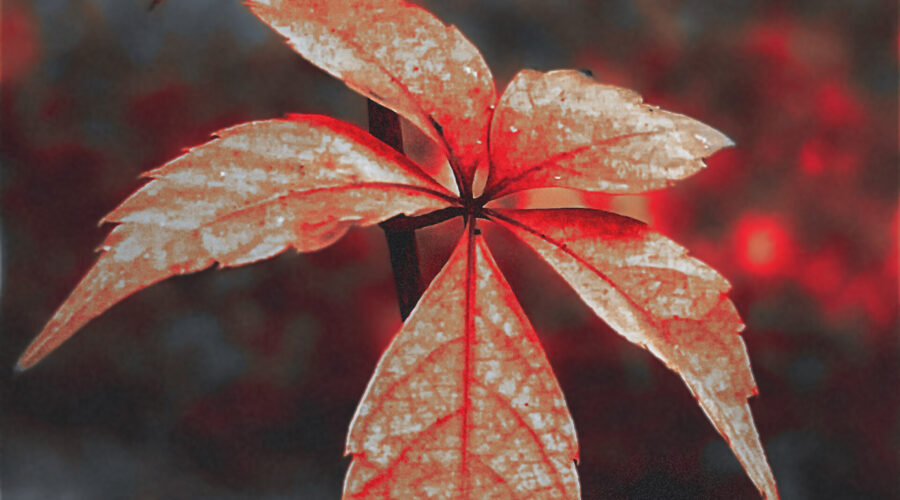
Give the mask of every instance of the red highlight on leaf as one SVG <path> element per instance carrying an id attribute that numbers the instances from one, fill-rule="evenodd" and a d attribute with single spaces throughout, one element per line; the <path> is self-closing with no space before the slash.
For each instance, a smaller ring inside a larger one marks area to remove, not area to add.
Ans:
<path id="1" fill-rule="evenodd" d="M 355 127 L 326 117 L 297 115 L 290 120 L 273 120 L 249 123 L 222 130 L 213 141 L 189 150 L 186 154 L 145 175 L 154 178 L 114 210 L 104 220 L 119 223 L 103 244 L 101 257 L 19 359 L 20 370 L 33 366 L 88 321 L 129 295 L 170 276 L 199 271 L 218 262 L 222 267 L 246 264 L 274 256 L 292 246 L 299 251 L 313 251 L 331 244 L 352 227 L 375 224 L 399 213 L 413 214 L 448 206 L 449 193 L 402 156 Z"/>
<path id="2" fill-rule="evenodd" d="M 485 161 L 488 122 L 496 96 L 492 75 L 478 50 L 454 26 L 447 26 L 422 8 L 401 0 L 257 0 L 247 3 L 254 13 L 286 38 L 291 47 L 308 60 L 343 81 L 351 88 L 405 117 L 444 148 L 459 181 L 464 185 L 471 184 L 475 169 Z"/>
<path id="3" fill-rule="evenodd" d="M 587 209 L 553 209 L 542 210 L 495 211 L 497 218 L 547 261 L 600 317 L 629 341 L 647 349 L 674 371 L 680 374 L 713 424 L 728 442 L 759 490 L 769 498 L 777 498 L 776 487 L 745 399 L 757 393 L 745 347 L 738 334 L 744 327 L 733 305 L 724 293 L 731 287 L 722 276 L 698 260 L 687 255 L 686 250 L 665 237 L 647 230 L 646 225 L 619 215 Z"/>
<path id="4" fill-rule="evenodd" d="M 579 494 L 574 462 L 578 456 L 574 427 L 562 394 L 535 333 L 481 238 L 469 232 L 459 243 L 446 265 L 434 280 L 381 359 L 351 424 L 346 451 L 354 456 L 345 484 L 345 498 L 577 498 Z"/>
<path id="5" fill-rule="evenodd" d="M 554 186 L 612 193 L 637 193 L 659 188 L 694 174 L 705 166 L 702 159 L 733 143 L 729 138 L 712 128 L 688 117 L 666 111 L 643 103 L 640 95 L 630 90 L 601 84 L 577 71 L 554 71 L 547 73 L 525 70 L 516 76 L 501 96 L 491 124 L 491 170 L 486 189 L 490 195 L 498 196 L 524 189 Z"/>

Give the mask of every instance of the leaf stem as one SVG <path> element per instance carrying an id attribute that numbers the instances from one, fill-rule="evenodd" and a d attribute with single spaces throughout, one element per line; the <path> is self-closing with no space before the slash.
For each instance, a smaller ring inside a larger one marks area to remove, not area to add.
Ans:
<path id="1" fill-rule="evenodd" d="M 409 222 L 412 218 L 401 214 L 380 224 L 385 233 L 396 287 L 401 318 L 404 320 L 408 317 L 421 295 L 421 282 L 415 233 L 415 221 Z M 392 111 L 371 100 L 367 100 L 368 108 L 369 133 L 402 154 L 403 150 L 402 131 L 398 115 Z"/>
<path id="2" fill-rule="evenodd" d="M 459 206 L 451 206 L 421 215 L 415 216 L 409 216 L 395 217 L 385 221 L 381 224 L 383 228 L 394 232 L 405 231 L 412 231 L 435 225 L 453 218 L 466 215 L 466 208 Z"/>

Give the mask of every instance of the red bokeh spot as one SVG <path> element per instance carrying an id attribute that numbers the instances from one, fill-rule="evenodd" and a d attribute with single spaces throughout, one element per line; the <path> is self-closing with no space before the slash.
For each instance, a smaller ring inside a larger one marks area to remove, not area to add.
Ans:
<path id="1" fill-rule="evenodd" d="M 870 273 L 856 276 L 842 289 L 842 293 L 838 300 L 836 310 L 845 315 L 856 316 L 864 318 L 877 329 L 887 328 L 896 318 L 896 298 L 884 293 L 887 287 L 882 283 L 883 277 L 876 274 Z"/>
<path id="2" fill-rule="evenodd" d="M 845 280 L 846 274 L 846 268 L 844 260 L 838 251 L 833 248 L 829 248 L 818 252 L 805 261 L 799 271 L 798 279 L 803 286 L 828 306 L 830 300 L 838 294 Z"/>
<path id="3" fill-rule="evenodd" d="M 799 154 L 799 163 L 804 172 L 809 175 L 816 175 L 822 173 L 825 169 L 826 164 L 825 160 L 826 156 L 823 145 L 816 141 L 807 141 L 802 147 Z"/>
<path id="4" fill-rule="evenodd" d="M 782 222 L 778 217 L 771 215 L 755 215 L 751 214 L 744 217 L 740 220 L 734 235 L 737 254 L 739 262 L 742 268 L 749 272 L 761 275 L 775 275 L 784 272 L 790 263 L 793 250 L 792 238 Z"/>
<path id="5" fill-rule="evenodd" d="M 819 90 L 816 100 L 820 121 L 830 126 L 838 126 L 859 125 L 864 117 L 862 105 L 851 90 L 842 82 L 829 82 L 822 86 Z"/>
<path id="6" fill-rule="evenodd" d="M 774 21 L 766 24 L 766 25 L 748 33 L 745 39 L 745 50 L 750 53 L 757 55 L 777 65 L 783 65 L 791 62 L 792 56 L 789 26 L 780 21 Z"/>
<path id="7" fill-rule="evenodd" d="M 15 4 L 3 6 L 3 12 L 0 16 L 0 32 L 3 38 L 0 59 L 0 81 L 7 82 L 18 80 L 26 74 L 37 60 L 39 53 L 39 38 L 35 31 L 34 21 L 28 12 Z"/>

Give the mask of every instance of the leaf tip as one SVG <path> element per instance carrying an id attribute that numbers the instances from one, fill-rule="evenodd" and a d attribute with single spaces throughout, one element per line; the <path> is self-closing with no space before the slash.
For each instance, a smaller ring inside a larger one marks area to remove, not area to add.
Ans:
<path id="1" fill-rule="evenodd" d="M 734 140 L 718 129 L 709 125 L 705 125 L 709 130 L 705 133 L 700 133 L 705 136 L 705 139 L 712 148 L 711 152 L 715 152 L 719 150 L 735 146 L 736 144 Z"/>
<path id="2" fill-rule="evenodd" d="M 30 349 L 24 352 L 18 359 L 12 369 L 12 374 L 14 378 L 19 376 L 34 366 L 44 356 L 38 356 L 37 358 L 32 354 L 30 354 Z"/>
<path id="3" fill-rule="evenodd" d="M 723 135 L 720 131 L 721 139 L 721 149 L 732 147 L 736 146 L 736 142 L 732 139 L 724 134 Z"/>

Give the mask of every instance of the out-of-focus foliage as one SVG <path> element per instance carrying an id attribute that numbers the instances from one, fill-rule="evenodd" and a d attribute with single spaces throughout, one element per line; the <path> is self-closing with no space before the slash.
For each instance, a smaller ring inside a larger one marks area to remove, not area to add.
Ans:
<path id="1" fill-rule="evenodd" d="M 481 48 L 502 87 L 518 68 L 588 67 L 600 81 L 638 89 L 648 102 L 695 117 L 727 133 L 738 146 L 716 156 L 707 170 L 671 189 L 639 197 L 593 197 L 581 201 L 645 219 L 723 273 L 734 286 L 733 297 L 749 328 L 746 336 L 762 398 L 751 401 L 783 498 L 889 498 L 897 495 L 898 382 L 897 315 L 897 11 L 893 2 L 518 2 L 428 2 L 441 19 L 455 23 Z M 377 231 L 353 231 L 334 248 L 306 256 L 283 256 L 266 265 L 177 279 L 139 293 L 90 326 L 81 339 L 25 377 L 3 383 L 2 492 L 12 498 L 29 494 L 40 497 L 179 496 L 335 498 L 347 463 L 329 451 L 342 448 L 346 426 L 378 356 L 399 324 L 383 238 Z M 4 257 L 0 364 L 7 367 L 95 258 L 78 250 L 100 244 L 109 228 L 85 231 L 138 186 L 137 177 L 222 127 L 292 112 L 324 113 L 362 124 L 366 103 L 339 83 L 301 61 L 236 1 L 166 1 L 148 13 L 145 2 L 9 0 L 2 3 L 0 90 L 0 180 Z M 739 467 L 678 381 L 644 352 L 596 330 L 607 328 L 518 244 L 505 256 L 521 262 L 503 269 L 536 325 L 579 427 L 583 497 L 754 497 Z M 437 244 L 422 253 L 448 256 L 450 241 L 436 228 Z M 423 140 L 408 136 L 409 150 L 421 158 L 434 158 Z M 551 192 L 528 202 L 543 203 L 567 194 Z M 425 263 L 430 277 L 444 260 Z M 346 315 L 348 302 L 360 315 Z"/>

